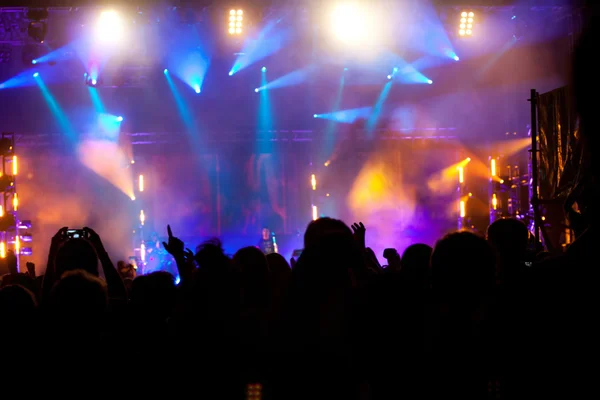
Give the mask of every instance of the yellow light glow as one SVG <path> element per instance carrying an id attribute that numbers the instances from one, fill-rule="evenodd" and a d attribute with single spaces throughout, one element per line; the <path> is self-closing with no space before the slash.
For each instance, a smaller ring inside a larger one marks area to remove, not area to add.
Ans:
<path id="1" fill-rule="evenodd" d="M 17 156 L 15 155 L 13 156 L 12 165 L 12 171 L 13 176 L 16 176 L 18 172 L 18 163 Z"/>
<path id="2" fill-rule="evenodd" d="M 144 192 L 144 175 L 140 174 L 138 180 L 139 192 Z"/>
<path id="3" fill-rule="evenodd" d="M 325 167 L 328 167 L 330 165 L 331 161 L 329 160 L 327 160 L 324 164 Z"/>
<path id="4" fill-rule="evenodd" d="M 313 205 L 312 208 L 312 213 L 313 221 L 316 221 L 318 218 L 318 210 L 316 205 Z"/>
<path id="5" fill-rule="evenodd" d="M 496 161 L 493 157 L 490 162 L 490 168 L 491 176 L 494 177 L 496 176 Z"/>
<path id="6" fill-rule="evenodd" d="M 18 197 L 16 191 L 13 196 L 13 211 L 17 211 L 18 209 L 19 202 Z"/>
<path id="7" fill-rule="evenodd" d="M 312 190 L 315 191 L 317 187 L 317 182 L 315 174 L 312 174 L 311 177 L 311 182 Z"/>
<path id="8" fill-rule="evenodd" d="M 236 13 L 236 11 L 232 9 L 230 11 L 230 15 L 235 15 Z"/>
<path id="9" fill-rule="evenodd" d="M 4 215 L 4 209 L 2 205 L 0 205 L 0 217 L 3 217 Z"/>
<path id="10" fill-rule="evenodd" d="M 237 11 L 237 15 L 243 15 L 243 10 L 239 9 Z"/>
<path id="11" fill-rule="evenodd" d="M 145 221 L 146 218 L 143 210 L 141 210 L 140 213 L 140 221 L 141 225 L 144 225 Z"/>
<path id="12" fill-rule="evenodd" d="M 495 211 L 497 208 L 497 197 L 495 193 L 492 196 L 492 206 Z"/>
<path id="13" fill-rule="evenodd" d="M 458 169 L 459 183 L 464 183 L 464 169 L 465 168 L 461 167 L 456 168 Z"/>
<path id="14" fill-rule="evenodd" d="M 466 214 L 465 205 L 465 201 L 463 201 L 461 200 L 459 205 L 460 211 L 460 217 L 463 218 L 464 218 Z"/>
<path id="15" fill-rule="evenodd" d="M 6 256 L 6 244 L 4 242 L 0 242 L 0 258 L 5 258 Z"/>

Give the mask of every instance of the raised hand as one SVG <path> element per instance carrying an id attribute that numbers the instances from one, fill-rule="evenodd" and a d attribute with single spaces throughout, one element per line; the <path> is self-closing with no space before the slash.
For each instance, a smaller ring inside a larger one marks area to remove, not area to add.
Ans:
<path id="1" fill-rule="evenodd" d="M 351 227 L 353 231 L 354 238 L 357 244 L 360 248 L 363 251 L 366 247 L 366 229 L 362 222 L 358 222 L 360 223 L 354 223 Z"/>
<path id="2" fill-rule="evenodd" d="M 68 229 L 67 227 L 63 227 L 52 237 L 51 242 L 51 249 L 55 249 L 61 245 L 68 239 L 67 234 Z"/>
<path id="3" fill-rule="evenodd" d="M 170 225 L 167 226 L 168 234 L 168 242 L 163 242 L 163 245 L 166 251 L 172 255 L 177 259 L 178 258 L 184 257 L 185 253 L 184 249 L 185 249 L 184 243 L 177 237 L 173 236 L 172 231 Z"/>
<path id="4" fill-rule="evenodd" d="M 195 262 L 195 255 L 193 251 L 188 248 L 186 248 L 184 254 L 187 262 Z"/>
<path id="5" fill-rule="evenodd" d="M 105 252 L 105 250 L 103 244 L 99 235 L 92 229 L 88 227 L 84 227 L 83 229 L 85 234 L 85 238 L 93 245 L 99 255 Z"/>
<path id="6" fill-rule="evenodd" d="M 35 265 L 35 264 L 31 262 L 27 262 L 26 265 L 27 271 L 27 275 L 34 279 L 36 278 Z"/>

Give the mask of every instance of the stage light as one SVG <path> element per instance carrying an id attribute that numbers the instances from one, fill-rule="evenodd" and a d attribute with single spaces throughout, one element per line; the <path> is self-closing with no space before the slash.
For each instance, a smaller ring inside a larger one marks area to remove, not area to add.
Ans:
<path id="1" fill-rule="evenodd" d="M 267 70 L 267 68 L 266 67 L 262 67 L 261 71 L 264 72 L 268 71 Z"/>
<path id="2" fill-rule="evenodd" d="M 338 5 L 334 10 L 332 27 L 334 35 L 340 40 L 350 43 L 355 41 L 365 34 L 365 30 L 364 17 L 356 6 L 352 4 L 345 4 L 343 5 Z"/>
<path id="3" fill-rule="evenodd" d="M 121 116 L 119 116 L 115 119 L 119 122 L 122 122 L 123 121 L 123 117 Z"/>
<path id="4" fill-rule="evenodd" d="M 37 59 L 36 61 L 35 59 L 30 62 L 35 65 L 36 63 L 37 65 Z"/>
<path id="5" fill-rule="evenodd" d="M 312 174 L 311 177 L 311 186 L 313 191 L 316 191 L 317 187 L 317 182 L 315 174 Z"/>
<path id="6" fill-rule="evenodd" d="M 30 38 L 36 42 L 40 43 L 44 42 L 47 31 L 47 25 L 45 21 L 48 19 L 48 10 L 44 8 L 39 8 L 37 9 L 33 8 L 28 10 L 27 15 L 27 19 L 30 20 L 27 29 L 27 33 Z"/>
<path id="7" fill-rule="evenodd" d="M 316 221 L 318 218 L 318 210 L 316 205 L 313 205 L 312 208 L 312 215 L 313 221 Z"/>
<path id="8" fill-rule="evenodd" d="M 145 222 L 146 219 L 145 214 L 143 210 L 142 211 L 141 209 L 139 218 L 140 220 L 140 224 L 143 226 Z"/>
<path id="9" fill-rule="evenodd" d="M 229 74 L 229 76 L 232 76 L 233 75 L 233 71 L 230 71 Z"/>
<path id="10" fill-rule="evenodd" d="M 399 69 L 397 68 L 399 67 L 394 67 L 393 69 L 393 73 L 397 73 Z"/>
<path id="11" fill-rule="evenodd" d="M 109 10 L 101 12 L 96 25 L 96 36 L 97 40 L 104 44 L 115 44 L 122 43 L 123 41 L 125 26 L 123 19 L 116 11 Z"/>
<path id="12" fill-rule="evenodd" d="M 32 228 L 32 224 L 30 220 L 25 220 L 23 221 L 19 221 L 19 226 L 18 228 L 22 230 L 30 229 Z"/>
<path id="13" fill-rule="evenodd" d="M 95 79 L 91 79 L 91 83 L 92 85 L 96 85 L 97 84 L 97 80 Z"/>
<path id="14" fill-rule="evenodd" d="M 314 113 L 313 118 L 318 118 L 318 116 L 319 115 L 315 114 Z"/>
<path id="15" fill-rule="evenodd" d="M 452 58 L 456 61 L 459 61 L 461 59 L 457 56 L 455 56 Z"/>
<path id="16" fill-rule="evenodd" d="M 392 79 L 392 75 L 387 75 L 387 79 L 390 80 Z"/>
<path id="17" fill-rule="evenodd" d="M 6 258 L 6 244 L 4 242 L 0 242 L 0 258 Z"/>
<path id="18" fill-rule="evenodd" d="M 432 83 L 433 85 L 433 81 L 432 80 L 428 80 L 427 83 L 431 85 Z"/>
<path id="19" fill-rule="evenodd" d="M 201 93 L 201 90 L 199 85 L 198 84 L 194 85 L 195 94 L 196 93 L 198 94 Z"/>
<path id="20" fill-rule="evenodd" d="M 12 172 L 13 176 L 17 176 L 18 172 L 18 160 L 16 155 L 13 156 L 12 165 Z"/>
<path id="21" fill-rule="evenodd" d="M 139 192 L 144 192 L 145 185 L 144 184 L 144 175 L 140 174 L 138 180 L 138 186 Z"/>
<path id="22" fill-rule="evenodd" d="M 259 89 L 257 88 L 256 87 L 254 91 L 257 93 L 259 92 Z"/>
<path id="23" fill-rule="evenodd" d="M 38 71 L 37 73 L 36 71 L 33 75 L 34 78 L 37 78 L 39 75 Z"/>
<path id="24" fill-rule="evenodd" d="M 467 37 L 472 36 L 474 24 L 475 13 L 471 11 L 464 11 L 460 14 L 459 35 L 463 37 Z"/>
<path id="25" fill-rule="evenodd" d="M 243 10 L 239 9 L 232 9 L 229 11 L 228 22 L 228 33 L 231 35 L 240 35 L 243 30 L 244 14 Z"/>

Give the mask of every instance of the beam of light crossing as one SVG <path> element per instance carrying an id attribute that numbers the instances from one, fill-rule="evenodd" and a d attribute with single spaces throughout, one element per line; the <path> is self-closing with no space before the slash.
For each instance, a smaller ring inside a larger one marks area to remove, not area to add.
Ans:
<path id="1" fill-rule="evenodd" d="M 382 112 L 383 106 L 391 90 L 393 81 L 388 81 L 385 85 L 381 92 L 373 109 L 367 121 L 366 128 L 368 136 L 370 140 L 376 127 Z"/>
<path id="2" fill-rule="evenodd" d="M 169 72 L 191 88 L 197 94 L 201 93 L 206 75 L 210 66 L 211 61 L 209 45 L 205 43 L 201 40 L 201 34 L 198 30 L 198 26 L 194 25 L 189 27 L 184 27 L 182 31 L 177 31 L 176 33 L 178 40 L 175 46 L 169 53 L 167 64 Z"/>
<path id="3" fill-rule="evenodd" d="M 232 76 L 239 72 L 277 52 L 290 42 L 292 38 L 292 29 L 284 24 L 279 23 L 285 18 L 278 18 L 267 23 L 256 37 L 247 37 L 242 49 L 229 72 L 229 76 Z"/>
<path id="4" fill-rule="evenodd" d="M 309 77 L 315 68 L 312 66 L 310 66 L 305 68 L 294 71 L 285 75 L 274 80 L 264 84 L 259 87 L 259 91 L 267 89 L 275 89 L 298 85 L 305 82 Z"/>
<path id="5" fill-rule="evenodd" d="M 260 94 L 258 116 L 258 130 L 265 133 L 267 136 L 264 142 L 258 141 L 258 153 L 270 153 L 272 149 L 271 134 L 273 127 L 273 115 L 268 90 L 260 90 Z M 268 84 L 266 71 L 261 71 L 261 87 L 266 87 Z"/>
<path id="6" fill-rule="evenodd" d="M 105 109 L 102 101 L 99 94 L 99 91 L 96 89 L 88 86 L 88 91 L 90 95 L 95 111 L 100 114 L 105 112 Z"/>
<path id="7" fill-rule="evenodd" d="M 336 123 L 352 124 L 358 120 L 363 119 L 369 117 L 372 113 L 373 107 L 364 107 L 360 108 L 342 110 L 324 114 L 314 114 L 313 118 L 321 119 L 325 119 L 329 121 L 333 121 Z"/>
<path id="8" fill-rule="evenodd" d="M 334 149 L 335 143 L 335 129 L 337 125 L 337 121 L 333 119 L 329 119 L 327 125 L 325 132 L 325 140 L 322 157 L 328 158 Z M 334 113 L 338 112 L 341 105 L 344 90 L 346 73 L 346 69 L 345 68 L 340 79 L 340 83 L 332 109 Z"/>
<path id="9" fill-rule="evenodd" d="M 175 83 L 172 78 L 169 70 L 165 69 L 164 74 L 172 94 L 177 106 L 178 111 L 184 123 L 194 151 L 202 151 L 202 146 L 200 138 L 200 133 L 196 125 L 192 112 L 185 102 Z"/>
<path id="10" fill-rule="evenodd" d="M 51 112 L 58 123 L 60 130 L 64 133 L 70 145 L 75 145 L 78 139 L 75 131 L 66 114 L 62 109 L 43 81 L 42 77 L 38 75 L 34 78 Z"/>

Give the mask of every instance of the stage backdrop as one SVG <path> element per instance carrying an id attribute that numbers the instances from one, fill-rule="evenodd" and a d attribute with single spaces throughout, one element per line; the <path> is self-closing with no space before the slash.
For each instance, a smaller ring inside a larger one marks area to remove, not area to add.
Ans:
<path id="1" fill-rule="evenodd" d="M 257 153 L 254 146 L 233 144 L 206 149 L 205 153 L 178 152 L 153 155 L 134 148 L 135 165 L 101 148 L 91 155 L 52 155 L 29 151 L 23 153 L 18 186 L 21 198 L 20 218 L 34 220 L 34 261 L 41 266 L 45 265 L 50 238 L 62 226 L 77 228 L 90 225 L 101 234 L 114 261 L 133 254 L 134 238 L 140 238 L 139 214 L 142 209 L 146 218 L 142 233 L 147 240 L 155 231 L 162 240 L 166 240 L 166 226 L 170 224 L 175 234 L 183 239 L 188 247 L 193 248 L 204 239 L 220 236 L 230 254 L 243 246 L 257 245 L 262 227 L 267 227 L 278 235 L 281 251 L 287 256 L 296 248 L 301 248 L 303 233 L 312 216 L 312 203 L 318 207 L 318 215 L 343 219 L 347 224 L 362 220 L 368 227 L 368 243 L 380 256 L 385 247 L 397 247 L 400 251 L 414 242 L 432 243 L 446 231 L 456 227 L 456 176 L 445 177 L 443 171 L 458 161 L 457 145 L 446 141 L 427 140 L 375 141 L 369 144 L 346 141 L 335 149 L 329 164 L 310 164 L 314 151 L 309 143 L 279 144 L 268 153 Z M 138 176 L 144 174 L 144 192 L 138 192 Z M 311 189 L 311 173 L 317 177 L 317 191 Z"/>
<path id="2" fill-rule="evenodd" d="M 115 262 L 133 254 L 134 242 L 143 235 L 147 241 L 155 231 L 162 240 L 166 240 L 166 226 L 171 225 L 174 233 L 186 241 L 186 245 L 193 248 L 202 240 L 221 236 L 230 252 L 242 246 L 255 245 L 258 241 L 262 227 L 267 227 L 282 236 L 304 229 L 310 217 L 310 202 L 298 199 L 306 190 L 295 185 L 301 178 L 296 177 L 298 157 L 279 148 L 271 154 L 257 154 L 242 146 L 232 146 L 205 154 L 186 153 L 153 155 L 136 150 L 135 165 L 95 145 L 95 151 L 66 155 L 45 151 L 22 150 L 20 174 L 17 182 L 21 206 L 19 212 L 20 218 L 33 220 L 34 256 L 30 258 L 44 270 L 51 236 L 62 226 L 77 228 L 90 226 L 99 232 Z M 294 212 L 299 202 L 305 202 L 300 219 Z M 141 232 L 139 228 L 139 216 L 142 209 L 146 219 Z M 144 175 L 144 192 L 139 192 L 139 174 Z M 309 182 L 308 176 L 304 176 L 303 182 Z"/>

